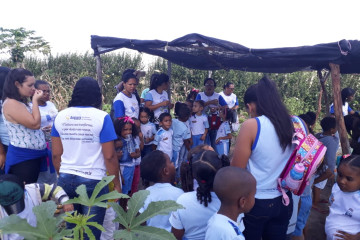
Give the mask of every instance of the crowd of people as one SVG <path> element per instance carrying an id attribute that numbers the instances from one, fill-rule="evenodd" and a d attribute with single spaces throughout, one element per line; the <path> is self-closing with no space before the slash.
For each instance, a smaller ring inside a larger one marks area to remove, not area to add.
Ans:
<path id="1" fill-rule="evenodd" d="M 173 200 L 185 207 L 166 215 L 160 215 L 147 220 L 147 225 L 164 229 L 173 233 L 176 239 L 240 239 L 261 240 L 304 239 L 304 230 L 311 208 L 323 212 L 319 205 L 321 192 L 327 181 L 337 175 L 330 199 L 330 213 L 326 220 L 325 229 L 328 239 L 360 239 L 360 155 L 342 156 L 336 163 L 339 142 L 335 118 L 328 116 L 321 120 L 322 132 L 315 135 L 328 148 L 324 160 L 297 201 L 295 195 L 288 191 L 289 204 L 284 204 L 282 195 L 278 188 L 278 179 L 294 149 L 293 141 L 294 127 L 289 113 L 281 99 L 275 83 L 265 76 L 246 90 L 243 101 L 250 118 L 242 123 L 234 145 L 233 156 L 229 155 L 233 132 L 237 132 L 239 124 L 237 110 L 240 104 L 234 92 L 235 84 L 227 82 L 220 93 L 215 93 L 216 79 L 206 78 L 203 83 L 204 91 L 192 89 L 184 102 L 172 103 L 169 99 L 169 76 L 163 73 L 154 73 L 150 79 L 150 86 L 138 94 L 139 77 L 145 73 L 129 68 L 123 72 L 121 82 L 115 87 L 118 92 L 113 101 L 110 115 L 101 110 L 102 96 L 98 83 L 92 77 L 83 77 L 77 81 L 67 108 L 59 112 L 50 100 L 50 87 L 47 82 L 35 79 L 30 71 L 23 69 L 9 69 L 0 67 L 0 90 L 2 95 L 0 125 L 0 167 L 3 171 L 0 176 L 0 187 L 7 191 L 0 191 L 0 217 L 14 214 L 34 220 L 34 216 L 27 214 L 34 204 L 28 205 L 30 197 L 24 193 L 34 183 L 40 189 L 50 188 L 60 203 L 77 196 L 76 187 L 84 183 L 90 196 L 97 184 L 105 175 L 115 175 L 111 189 L 103 188 L 99 194 L 103 195 L 112 190 L 131 195 L 137 192 L 140 184 L 150 192 L 140 213 L 145 211 L 151 202 Z M 108 239 L 117 227 L 112 223 L 114 211 L 99 207 L 92 207 L 89 213 L 95 215 L 91 220 L 105 226 L 105 233 L 94 227 L 90 227 L 96 239 Z M 313 127 L 316 122 L 316 114 L 308 112 L 300 116 L 304 132 L 315 134 Z M 347 87 L 343 92 L 343 115 L 357 115 L 347 104 L 353 99 L 355 91 Z M 64 210 L 87 214 L 89 210 L 85 205 L 64 205 Z M 355 140 L 357 121 L 352 117 L 348 130 Z M 289 228 L 289 222 L 292 217 L 296 219 L 294 229 Z M 119 202 L 126 212 L 128 206 L 126 199 Z M 74 228 L 72 224 L 67 223 L 67 228 Z M 9 235 L 7 239 L 16 239 Z"/>

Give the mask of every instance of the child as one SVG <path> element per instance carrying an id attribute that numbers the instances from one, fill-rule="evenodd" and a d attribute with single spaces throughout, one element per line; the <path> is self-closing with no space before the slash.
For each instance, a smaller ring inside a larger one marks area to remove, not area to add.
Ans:
<path id="1" fill-rule="evenodd" d="M 172 121 L 171 115 L 168 113 L 163 113 L 159 115 L 160 127 L 156 134 L 154 144 L 158 146 L 157 147 L 156 149 L 161 151 L 165 153 L 169 156 L 170 159 L 172 159 L 173 150 L 172 149 L 172 144 L 173 130 L 171 129 Z"/>
<path id="2" fill-rule="evenodd" d="M 20 218 L 25 219 L 30 225 L 35 227 L 37 222 L 36 216 L 33 212 L 33 207 L 40 205 L 42 201 L 50 200 L 51 198 L 55 198 L 60 205 L 69 200 L 69 198 L 62 188 L 58 186 L 39 183 L 25 185 L 17 176 L 10 174 L 0 175 L 0 219 L 1 219 L 12 214 L 17 214 Z M 7 235 L 1 236 L 3 240 L 24 239 L 17 234 L 9 234 Z M 74 209 L 72 204 L 63 205 L 63 211 L 73 211 Z"/>
<path id="3" fill-rule="evenodd" d="M 222 120 L 223 121 L 218 130 L 216 136 L 216 142 L 215 140 L 216 146 L 216 150 L 219 155 L 228 155 L 229 149 L 229 141 L 232 137 L 229 121 L 231 121 L 232 117 L 232 113 L 226 109 L 221 109 L 220 112 L 220 116 Z"/>
<path id="4" fill-rule="evenodd" d="M 177 114 L 178 118 L 173 120 L 171 128 L 172 128 L 173 132 L 172 149 L 173 147 L 173 156 L 171 160 L 174 164 L 176 169 L 178 169 L 178 165 L 179 167 L 181 163 L 178 162 L 180 150 L 183 145 L 185 146 L 187 150 L 190 150 L 191 133 L 186 123 L 188 120 L 191 114 L 190 110 L 185 103 L 180 103 L 178 104 L 177 105 Z M 177 178 L 179 178 L 179 174 L 177 174 Z"/>
<path id="5" fill-rule="evenodd" d="M 360 155 L 353 155 L 342 159 L 337 170 L 337 179 L 332 189 L 332 193 L 329 199 L 330 204 L 330 213 L 326 219 L 325 230 L 327 236 L 327 240 L 340 239 L 355 240 L 360 238 Z"/>
<path id="6" fill-rule="evenodd" d="M 155 150 L 142 159 L 140 166 L 141 172 L 141 177 L 146 186 L 151 182 L 155 184 L 145 189 L 151 192 L 150 193 L 145 201 L 144 206 L 140 211 L 141 213 L 146 210 L 146 209 L 151 202 L 159 201 L 172 200 L 176 201 L 177 199 L 183 192 L 182 190 L 171 185 L 175 180 L 175 168 L 168 155 L 161 151 Z M 147 225 L 155 227 L 164 229 L 170 232 L 171 230 L 171 226 L 169 220 L 170 214 L 168 215 L 162 215 L 156 216 L 152 218 L 147 221 Z"/>
<path id="7" fill-rule="evenodd" d="M 192 148 L 198 146 L 196 145 L 204 144 L 204 142 L 206 138 L 209 126 L 208 120 L 206 115 L 203 114 L 203 110 L 205 106 L 205 104 L 203 100 L 196 100 L 193 105 L 193 111 L 194 115 L 190 117 L 190 125 L 192 136 L 193 143 Z"/>
<path id="8" fill-rule="evenodd" d="M 138 191 L 138 187 L 140 178 L 140 163 L 142 158 L 140 155 L 138 158 L 134 159 L 135 168 L 134 173 L 133 180 L 131 188 L 131 195 Z M 138 119 L 134 118 L 132 118 L 135 124 L 138 134 L 134 139 L 137 145 L 139 145 L 140 151 L 140 152 L 143 150 L 144 146 L 144 138 L 141 132 L 140 123 L 140 122 Z"/>
<path id="9" fill-rule="evenodd" d="M 185 209 L 180 209 L 172 213 L 169 220 L 172 226 L 172 232 L 177 239 L 204 239 L 206 230 L 207 222 L 220 208 L 220 201 L 217 196 L 213 191 L 213 182 L 217 171 L 226 164 L 222 161 L 214 151 L 202 151 L 191 158 L 187 168 L 183 170 L 187 170 L 197 180 L 199 187 L 194 191 L 188 192 L 183 194 L 177 199 L 177 203 L 183 205 Z"/>
<path id="10" fill-rule="evenodd" d="M 155 124 L 150 121 L 152 115 L 150 109 L 149 109 L 145 107 L 140 108 L 140 110 L 139 119 L 141 123 L 141 131 L 144 138 L 144 147 L 142 151 L 141 152 L 141 157 L 143 157 L 152 151 L 153 151 L 153 142 L 155 137 L 156 131 L 157 133 Z"/>
<path id="11" fill-rule="evenodd" d="M 131 189 L 135 167 L 133 159 L 140 157 L 140 152 L 139 145 L 133 140 L 137 135 L 137 130 L 134 124 L 134 121 L 129 117 L 123 117 L 115 120 L 114 122 L 114 126 L 116 133 L 121 141 L 123 145 L 122 150 L 122 156 L 119 160 L 121 172 L 124 179 L 124 182 L 122 188 L 122 193 L 128 194 Z"/>
<path id="12" fill-rule="evenodd" d="M 316 136 L 327 148 L 327 149 L 322 166 L 319 167 L 318 172 L 315 177 L 313 191 L 313 208 L 318 211 L 323 211 L 319 208 L 320 198 L 320 193 L 327 183 L 327 179 L 333 177 L 334 173 L 336 158 L 336 152 L 338 148 L 339 144 L 339 138 L 335 135 L 336 131 L 336 122 L 335 118 L 331 117 L 326 117 L 321 120 L 320 124 L 322 128 L 323 132 L 316 135 Z"/>
<path id="13" fill-rule="evenodd" d="M 221 119 L 218 114 L 218 108 L 214 107 L 211 107 L 209 117 L 208 115 L 209 129 L 207 139 L 207 144 L 212 146 L 215 150 L 216 146 L 216 142 L 215 144 L 217 132 L 221 124 Z"/>
<path id="14" fill-rule="evenodd" d="M 245 240 L 245 239 L 240 229 L 240 225 L 237 221 L 240 214 L 249 212 L 255 204 L 256 182 L 255 178 L 246 170 L 236 167 L 232 167 L 228 166 L 219 170 L 215 177 L 214 184 L 214 191 L 220 200 L 221 204 L 219 211 L 215 214 L 212 217 L 208 222 L 205 240 L 234 239 Z"/>

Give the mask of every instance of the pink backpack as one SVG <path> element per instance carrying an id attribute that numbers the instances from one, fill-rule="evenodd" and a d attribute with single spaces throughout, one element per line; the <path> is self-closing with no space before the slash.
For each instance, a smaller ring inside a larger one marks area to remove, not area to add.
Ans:
<path id="1" fill-rule="evenodd" d="M 291 118 L 294 126 L 295 132 L 293 138 L 293 142 L 296 146 L 278 180 L 278 190 L 282 193 L 283 197 L 283 202 L 286 207 L 289 203 L 289 199 L 287 195 L 285 190 L 289 190 L 296 195 L 300 196 L 303 192 L 305 188 L 309 183 L 309 179 L 314 175 L 317 169 L 322 162 L 327 149 L 316 137 L 311 134 L 306 135 L 303 125 L 302 121 L 299 117 L 293 116 Z M 302 179 L 294 178 L 297 176 L 301 176 L 302 174 Z"/>

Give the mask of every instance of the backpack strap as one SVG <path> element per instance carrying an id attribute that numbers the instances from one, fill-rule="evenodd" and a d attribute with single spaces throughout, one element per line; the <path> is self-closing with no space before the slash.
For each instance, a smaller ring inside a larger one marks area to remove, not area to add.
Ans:
<path id="1" fill-rule="evenodd" d="M 290 202 L 290 200 L 287 194 L 284 189 L 285 188 L 280 187 L 279 190 L 281 191 L 282 197 L 282 201 L 285 206 L 288 206 Z M 278 178 L 278 186 L 281 186 L 281 178 Z"/>

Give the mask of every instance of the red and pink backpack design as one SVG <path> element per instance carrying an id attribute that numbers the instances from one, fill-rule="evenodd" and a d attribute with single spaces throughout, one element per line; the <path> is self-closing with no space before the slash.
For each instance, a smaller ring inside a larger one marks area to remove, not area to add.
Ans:
<path id="1" fill-rule="evenodd" d="M 309 183 L 310 178 L 314 175 L 317 169 L 322 162 L 327 149 L 316 137 L 311 134 L 306 135 L 306 131 L 303 127 L 302 120 L 296 116 L 291 117 L 294 126 L 295 132 L 293 138 L 293 142 L 296 146 L 287 163 L 278 180 L 278 188 L 281 193 L 282 191 L 283 198 L 283 202 L 286 207 L 289 203 L 289 199 L 287 195 L 285 189 L 289 190 L 296 195 L 300 196 L 303 192 L 305 188 Z"/>

